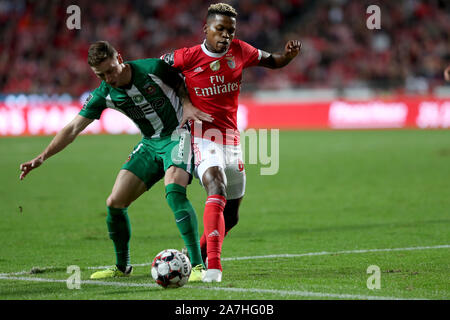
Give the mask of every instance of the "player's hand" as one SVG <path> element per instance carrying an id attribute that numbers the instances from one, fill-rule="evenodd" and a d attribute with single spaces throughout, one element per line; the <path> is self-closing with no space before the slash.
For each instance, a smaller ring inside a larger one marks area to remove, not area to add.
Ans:
<path id="1" fill-rule="evenodd" d="M 445 70 L 444 72 L 444 76 L 445 80 L 450 82 L 450 66 L 448 66 Z"/>
<path id="2" fill-rule="evenodd" d="M 287 42 L 285 46 L 285 53 L 284 53 L 287 58 L 292 59 L 297 56 L 300 51 L 301 47 L 302 46 L 300 41 L 298 40 L 291 40 Z"/>
<path id="3" fill-rule="evenodd" d="M 211 122 L 214 120 L 212 116 L 200 110 L 192 105 L 192 103 L 184 103 L 183 106 L 183 117 L 181 123 L 180 122 L 180 127 L 184 126 L 184 125 L 188 120 L 199 121 L 204 121 Z"/>
<path id="4" fill-rule="evenodd" d="M 44 161 L 42 157 L 40 155 L 32 160 L 27 162 L 20 165 L 21 174 L 20 175 L 20 180 L 23 180 L 28 173 L 32 170 L 40 166 Z"/>

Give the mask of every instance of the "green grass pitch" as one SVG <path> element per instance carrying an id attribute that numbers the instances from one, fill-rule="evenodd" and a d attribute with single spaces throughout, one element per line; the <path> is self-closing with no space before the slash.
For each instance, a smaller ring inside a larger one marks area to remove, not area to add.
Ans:
<path id="1" fill-rule="evenodd" d="M 105 202 L 119 169 L 139 140 L 140 136 L 81 136 L 63 152 L 50 159 L 40 168 L 30 173 L 24 181 L 19 181 L 19 164 L 37 156 L 50 141 L 51 137 L 0 138 L 0 299 L 221 299 L 277 299 L 450 299 L 450 131 L 393 130 L 387 131 L 280 131 L 280 166 L 278 174 L 271 176 L 260 175 L 260 165 L 247 165 L 247 191 L 241 208 L 239 225 L 225 239 L 223 249 L 224 282 L 216 284 L 190 284 L 178 289 L 163 289 L 155 285 L 150 276 L 148 264 L 159 251 L 169 248 L 181 249 L 183 245 L 165 198 L 162 181 L 130 206 L 129 213 L 132 226 L 131 258 L 136 267 L 132 277 L 98 281 L 88 280 L 95 267 L 114 264 L 113 244 L 107 236 Z M 206 194 L 195 179 L 187 191 L 199 217 L 200 233 L 203 229 L 202 212 Z M 66 281 L 70 264 L 80 266 L 82 280 L 80 289 L 68 289 Z M 367 282 L 373 274 L 366 271 L 371 264 L 380 268 L 380 289 L 368 289 Z"/>

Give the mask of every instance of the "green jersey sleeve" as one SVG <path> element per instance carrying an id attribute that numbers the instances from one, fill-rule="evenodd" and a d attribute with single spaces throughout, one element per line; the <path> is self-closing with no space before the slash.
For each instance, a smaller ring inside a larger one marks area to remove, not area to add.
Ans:
<path id="1" fill-rule="evenodd" d="M 105 89 L 103 81 L 102 84 L 89 95 L 79 113 L 79 115 L 83 116 L 90 119 L 99 119 L 103 111 L 106 108 Z"/>
<path id="2" fill-rule="evenodd" d="M 157 64 L 156 62 L 155 67 L 154 74 L 161 78 L 163 81 L 174 89 L 177 89 L 178 87 L 183 81 L 177 69 L 174 68 L 166 63 L 162 60 L 161 59 L 157 59 Z"/>
<path id="3" fill-rule="evenodd" d="M 162 80 L 166 84 L 172 88 L 176 90 L 183 81 L 177 69 L 170 66 L 161 59 L 150 58 L 148 59 L 144 59 L 135 61 L 140 64 L 140 66 L 145 68 L 147 73 L 153 74 Z"/>

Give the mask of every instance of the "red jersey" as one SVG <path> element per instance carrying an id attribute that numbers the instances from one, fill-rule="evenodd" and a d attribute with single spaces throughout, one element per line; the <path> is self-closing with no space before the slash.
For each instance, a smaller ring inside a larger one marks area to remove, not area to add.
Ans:
<path id="1" fill-rule="evenodd" d="M 178 70 L 184 75 L 190 98 L 194 106 L 206 113 L 210 114 L 214 119 L 212 123 L 202 122 L 201 130 L 195 125 L 191 125 L 193 135 L 203 137 L 219 143 L 236 145 L 240 144 L 239 132 L 237 128 L 237 119 L 238 97 L 240 90 L 243 69 L 258 64 L 262 55 L 261 51 L 238 39 L 234 39 L 225 53 L 213 53 L 206 49 L 205 43 L 192 47 L 179 49 L 170 54 L 165 55 L 161 58 Z M 223 141 L 214 141 L 214 131 L 204 132 L 209 129 L 215 129 L 220 131 L 223 137 Z"/>

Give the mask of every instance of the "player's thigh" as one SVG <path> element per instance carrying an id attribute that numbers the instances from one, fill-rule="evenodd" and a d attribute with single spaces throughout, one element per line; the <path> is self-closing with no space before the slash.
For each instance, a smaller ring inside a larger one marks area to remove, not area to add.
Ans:
<path id="1" fill-rule="evenodd" d="M 111 207 L 127 207 L 135 200 L 147 190 L 146 184 L 138 177 L 132 172 L 125 169 L 120 170 L 115 182 L 111 193 L 107 200 L 107 205 Z"/>
<path id="2" fill-rule="evenodd" d="M 217 144 L 209 140 L 196 137 L 195 136 L 192 145 L 194 157 L 194 174 L 199 180 L 201 184 L 205 187 L 210 183 L 214 184 L 215 181 L 222 183 L 226 186 L 227 184 L 227 178 L 225 174 L 224 175 L 225 161 L 224 146 L 220 144 Z"/>
<path id="3" fill-rule="evenodd" d="M 227 201 L 236 199 L 240 199 L 244 196 L 245 192 L 246 182 L 246 176 L 244 164 L 242 158 L 242 152 L 240 146 L 226 146 L 226 163 L 224 171 L 227 179 L 226 191 L 227 197 Z M 240 204 L 240 200 L 238 203 Z"/>
<path id="4" fill-rule="evenodd" d="M 162 161 L 158 160 L 155 151 L 143 139 L 134 149 L 121 169 L 117 178 L 110 197 L 107 201 L 113 200 L 113 203 L 127 206 L 136 199 L 144 192 L 151 188 L 155 183 L 164 177 L 164 173 Z"/>
<path id="5" fill-rule="evenodd" d="M 187 172 L 183 169 L 175 166 L 171 166 L 166 170 L 164 178 L 164 182 L 166 186 L 173 183 L 178 184 L 184 187 L 185 187 L 191 182 L 192 178 L 192 176 Z"/>
<path id="6" fill-rule="evenodd" d="M 177 136 L 173 136 L 165 139 L 166 142 L 162 139 L 160 148 L 158 148 L 159 155 L 162 159 L 165 173 L 164 178 L 165 185 L 175 183 L 185 187 L 191 183 L 193 168 L 193 156 L 191 146 L 190 134 L 187 132 L 183 132 Z"/>

